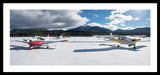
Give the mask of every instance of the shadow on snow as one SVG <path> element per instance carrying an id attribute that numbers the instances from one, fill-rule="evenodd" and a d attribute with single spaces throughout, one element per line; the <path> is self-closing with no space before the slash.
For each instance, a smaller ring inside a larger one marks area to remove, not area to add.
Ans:
<path id="1" fill-rule="evenodd" d="M 10 45 L 10 47 L 14 47 L 9 49 L 11 50 L 30 50 L 30 48 L 29 47 L 19 46 L 13 45 Z M 34 47 L 33 50 L 36 49 L 44 49 L 51 50 L 56 48 L 46 48 L 42 47 L 38 48 Z"/>
<path id="2" fill-rule="evenodd" d="M 112 46 L 108 48 L 104 48 L 92 49 L 79 49 L 72 51 L 75 52 L 91 52 L 104 51 L 117 50 L 122 50 L 135 51 L 140 51 L 138 49 L 145 47 L 148 47 L 143 45 L 141 46 L 136 46 L 136 49 L 134 49 L 130 47 L 129 48 L 125 47 L 118 47 L 114 45 L 102 44 L 98 45 L 101 46 Z"/>

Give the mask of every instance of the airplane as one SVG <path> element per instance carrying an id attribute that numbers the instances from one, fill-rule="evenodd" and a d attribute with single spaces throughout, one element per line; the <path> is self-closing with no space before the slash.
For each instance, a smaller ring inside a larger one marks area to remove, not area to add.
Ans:
<path id="1" fill-rule="evenodd" d="M 40 36 L 35 36 L 31 39 L 23 39 L 23 41 L 17 41 L 19 42 L 28 43 L 30 50 L 34 49 L 32 48 L 34 47 L 38 47 L 39 49 L 41 45 L 42 47 L 42 45 L 47 47 L 48 49 L 49 47 L 48 43 L 49 45 L 49 43 L 62 42 L 67 42 L 68 40 L 52 41 L 49 41 L 49 33 L 47 39 L 45 39 Z"/>
<path id="2" fill-rule="evenodd" d="M 125 36 L 120 35 L 114 36 L 113 37 L 112 33 L 110 33 L 110 37 L 106 37 L 110 39 L 108 40 L 114 41 L 112 42 L 116 42 L 122 44 L 128 44 L 129 48 L 131 46 L 134 46 L 133 49 L 136 49 L 136 43 L 142 39 L 132 39 Z M 120 47 L 120 45 L 117 45 L 117 47 Z"/>
<path id="3" fill-rule="evenodd" d="M 134 46 L 133 49 L 136 49 L 136 43 L 142 39 L 137 39 L 133 38 L 129 37 L 131 38 L 121 35 L 119 35 L 113 36 L 111 32 L 110 35 L 111 36 L 106 36 L 102 37 L 104 38 L 104 41 L 69 41 L 67 42 L 74 43 L 105 43 L 109 41 L 120 43 L 118 46 L 117 44 L 117 47 L 120 47 L 120 45 L 121 44 L 127 44 L 130 48 L 130 46 Z M 99 37 L 98 36 L 98 38 L 99 38 Z M 108 39 L 109 39 L 109 40 L 108 41 Z"/>

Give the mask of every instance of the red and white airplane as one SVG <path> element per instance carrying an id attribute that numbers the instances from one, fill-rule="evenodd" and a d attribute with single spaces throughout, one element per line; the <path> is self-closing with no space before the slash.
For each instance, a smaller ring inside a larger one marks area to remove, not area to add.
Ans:
<path id="1" fill-rule="evenodd" d="M 49 33 L 47 39 L 45 39 L 40 36 L 35 36 L 31 39 L 23 39 L 23 44 L 24 43 L 28 43 L 30 50 L 31 50 L 35 47 L 41 48 L 39 47 L 41 46 L 47 46 L 45 47 L 49 48 L 49 44 L 48 46 L 49 43 L 62 42 L 67 42 L 68 40 L 52 41 L 49 41 Z M 22 41 L 18 41 L 21 42 L 22 42 Z"/>

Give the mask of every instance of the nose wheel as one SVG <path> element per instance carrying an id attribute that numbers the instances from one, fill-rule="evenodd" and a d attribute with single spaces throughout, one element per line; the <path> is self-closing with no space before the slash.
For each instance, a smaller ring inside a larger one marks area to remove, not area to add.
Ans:
<path id="1" fill-rule="evenodd" d="M 133 47 L 133 49 L 136 49 L 136 47 Z"/>
<path id="2" fill-rule="evenodd" d="M 117 47 L 120 47 L 120 45 L 117 45 Z"/>
<path id="3" fill-rule="evenodd" d="M 132 45 L 127 45 L 130 47 Z"/>
<path id="4" fill-rule="evenodd" d="M 131 47 L 129 46 L 134 46 L 133 49 L 137 49 L 136 48 L 135 44 L 130 44 L 127 46 Z"/>
<path id="5" fill-rule="evenodd" d="M 134 45 L 133 49 L 136 49 L 135 44 Z"/>

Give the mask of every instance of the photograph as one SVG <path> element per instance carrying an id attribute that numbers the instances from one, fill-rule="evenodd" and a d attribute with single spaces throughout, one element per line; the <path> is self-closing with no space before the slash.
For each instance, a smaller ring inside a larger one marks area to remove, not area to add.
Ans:
<path id="1" fill-rule="evenodd" d="M 150 63 L 150 10 L 120 10 L 116 9 L 110 10 L 85 10 L 81 9 L 79 10 L 10 10 L 10 64 L 13 65 L 149 65 Z"/>

